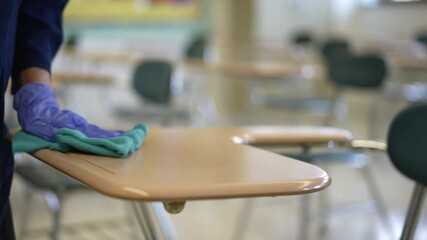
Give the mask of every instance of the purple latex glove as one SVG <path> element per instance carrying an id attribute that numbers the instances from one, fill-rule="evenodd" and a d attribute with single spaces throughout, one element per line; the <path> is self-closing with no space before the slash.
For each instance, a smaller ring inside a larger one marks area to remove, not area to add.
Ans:
<path id="1" fill-rule="evenodd" d="M 89 123 L 82 117 L 70 111 L 65 110 L 61 110 L 50 87 L 44 84 L 36 83 L 25 84 L 16 94 L 15 93 L 13 106 L 17 113 L 19 123 L 23 130 L 25 132 L 51 142 L 55 141 L 54 133 L 61 128 L 67 128 L 81 131 L 89 137 L 100 138 L 110 138 L 124 135 L 124 131 L 113 131 L 105 130 L 95 125 Z"/>

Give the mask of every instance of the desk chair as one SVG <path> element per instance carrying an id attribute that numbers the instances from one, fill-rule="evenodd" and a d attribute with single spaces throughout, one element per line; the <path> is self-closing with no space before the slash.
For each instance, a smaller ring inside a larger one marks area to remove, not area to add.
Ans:
<path id="1" fill-rule="evenodd" d="M 132 87 L 141 99 L 143 105 L 137 109 L 127 109 L 123 106 L 116 110 L 120 118 L 121 117 L 128 117 L 133 118 L 137 117 L 139 121 L 151 121 L 165 125 L 171 124 L 172 120 L 182 120 L 186 121 L 189 117 L 188 111 L 184 110 L 178 110 L 173 102 L 172 85 L 174 70 L 172 64 L 168 62 L 159 60 L 152 60 L 150 61 L 144 61 L 135 68 L 132 81 Z"/>
<path id="2" fill-rule="evenodd" d="M 264 106 L 268 108 L 282 110 L 300 111 L 309 112 L 313 116 L 320 116 L 322 117 L 329 116 L 331 105 L 333 105 L 334 97 L 331 98 L 331 86 L 326 84 L 322 85 L 316 85 L 315 81 L 303 77 L 301 78 L 297 78 L 292 81 L 287 81 L 287 85 L 294 83 L 300 90 L 302 88 L 304 92 L 299 95 L 303 96 L 287 96 L 287 94 L 269 94 L 265 91 L 261 90 L 254 91 L 254 94 L 251 96 L 252 102 L 255 106 Z M 333 60 L 342 57 L 350 56 L 351 52 L 348 42 L 344 40 L 334 40 L 336 39 L 325 42 L 319 49 L 319 54 L 323 57 L 325 68 L 329 72 L 329 66 Z M 319 87 L 322 87 L 324 91 L 319 95 Z M 306 41 L 302 39 L 302 43 Z M 300 41 L 295 39 L 295 42 Z M 327 95 L 323 92 L 328 92 Z"/>
<path id="3" fill-rule="evenodd" d="M 372 91 L 374 94 L 380 91 L 387 75 L 387 67 L 385 62 L 382 57 L 374 55 L 362 55 L 358 56 L 350 55 L 341 49 L 338 53 L 333 53 L 328 60 L 328 69 L 330 80 L 334 83 L 335 89 L 335 95 L 330 106 L 330 112 L 328 116 L 325 120 L 325 125 L 332 125 L 333 118 L 339 119 L 338 108 L 342 101 L 342 96 L 345 91 L 351 89 L 359 89 L 365 91 Z M 349 161 L 357 164 L 351 164 L 360 171 L 366 181 L 366 185 L 373 200 L 375 200 L 375 207 L 384 225 L 388 230 L 392 229 L 389 219 L 385 203 L 379 191 L 378 185 L 374 180 L 369 164 L 369 157 L 357 152 L 349 151 L 339 155 L 334 154 L 318 155 L 313 155 L 309 154 L 305 156 L 311 161 L 318 162 L 333 160 Z M 376 136 L 376 125 L 379 108 L 377 100 L 368 106 L 368 116 L 366 119 L 367 130 L 366 137 L 370 139 Z"/>
<path id="4" fill-rule="evenodd" d="M 50 238 L 53 240 L 57 240 L 61 224 L 61 216 L 64 201 L 67 195 L 75 191 L 82 190 L 90 190 L 83 185 L 61 173 L 43 164 L 33 161 L 30 159 L 21 159 L 29 156 L 22 154 L 15 167 L 15 173 L 29 186 L 25 186 L 24 198 L 25 202 L 23 209 L 21 209 L 22 213 L 22 224 L 20 232 L 18 236 L 21 240 L 25 234 L 26 227 L 31 207 L 32 196 L 35 190 L 42 191 L 49 209 L 52 213 L 53 221 L 50 231 Z"/>
<path id="5" fill-rule="evenodd" d="M 426 194 L 427 176 L 427 162 L 425 152 L 427 148 L 426 140 L 427 134 L 427 104 L 422 104 L 409 107 L 399 113 L 394 119 L 390 127 L 387 140 L 388 144 L 388 154 L 394 166 L 404 175 L 415 182 L 415 186 L 407 213 L 406 218 L 400 240 L 406 240 L 413 239 L 424 199 Z"/>
<path id="6" fill-rule="evenodd" d="M 348 55 L 348 51 L 343 49 L 344 44 L 339 43 L 338 52 L 332 53 L 334 50 L 329 49 L 328 67 L 331 80 L 336 86 L 336 93 L 330 104 L 330 112 L 326 118 L 325 125 L 332 125 L 332 121 L 336 114 L 337 107 L 341 100 L 341 95 L 346 88 L 360 88 L 369 90 L 372 89 L 376 90 L 380 88 L 386 76 L 387 70 L 385 62 L 381 57 L 368 55 L 362 56 L 356 56 Z M 371 196 L 376 202 L 376 207 L 380 217 L 386 227 L 391 229 L 391 225 L 388 217 L 387 210 L 376 183 L 369 168 L 368 159 L 363 154 L 352 151 L 342 151 L 338 153 L 318 154 L 314 154 L 310 152 L 310 148 L 304 147 L 302 154 L 290 155 L 284 152 L 279 153 L 311 163 L 321 163 L 333 161 L 344 162 L 342 161 L 350 162 L 352 167 L 358 168 L 366 181 L 366 185 Z M 302 196 L 302 201 L 301 214 L 302 220 L 301 226 L 306 226 L 300 229 L 299 239 L 307 239 L 307 235 L 306 228 L 309 224 L 309 217 L 308 208 L 310 203 L 309 199 L 310 195 Z M 248 219 L 247 215 L 250 210 L 247 210 L 254 204 L 249 202 L 244 204 L 245 210 L 242 210 L 242 217 L 238 218 L 243 222 L 239 226 L 234 239 L 242 239 L 242 233 Z M 373 107 L 376 104 L 371 104 L 370 112 L 372 116 L 367 123 L 369 127 L 373 118 L 374 120 L 378 109 Z M 322 205 L 327 206 L 325 192 L 323 192 L 322 201 Z M 370 133 L 376 128 L 369 128 Z"/>
<path id="7" fill-rule="evenodd" d="M 205 126 L 214 119 L 218 119 L 217 113 L 218 111 L 214 100 L 209 96 L 205 80 L 206 76 L 206 72 L 202 70 L 192 69 L 189 75 L 187 72 L 183 74 L 181 85 L 182 93 L 190 98 L 189 102 L 196 102 L 193 107 L 196 109 L 196 120 L 191 124 Z M 197 64 L 202 64 L 216 57 L 214 51 L 210 45 L 208 36 L 201 34 L 195 36 L 190 40 L 183 53 L 183 58 L 189 61 L 193 61 Z"/>
<path id="8" fill-rule="evenodd" d="M 331 125 L 332 120 L 331 117 L 337 117 L 338 111 L 337 109 L 341 101 L 342 96 L 345 90 L 350 89 L 357 89 L 367 91 L 379 91 L 381 88 L 387 75 L 387 67 L 385 61 L 381 56 L 371 55 L 359 55 L 361 56 L 346 55 L 341 53 L 340 55 L 334 54 L 332 58 L 328 60 L 328 71 L 330 80 L 334 83 L 335 91 L 332 104 L 330 106 L 330 112 L 326 120 L 325 125 Z M 378 100 L 374 103 L 370 104 L 369 109 L 369 114 L 370 118 L 367 119 L 368 131 L 367 136 L 372 135 L 375 129 L 374 123 L 376 122 L 378 110 Z"/>
<path id="9" fill-rule="evenodd" d="M 188 118 L 188 113 L 185 111 L 179 111 L 176 109 L 172 100 L 172 89 L 173 71 L 173 67 L 170 63 L 163 61 L 146 61 L 137 66 L 134 73 L 132 85 L 134 90 L 138 93 L 140 97 L 148 103 L 152 103 L 162 111 L 159 114 L 153 113 L 161 118 L 164 125 L 170 124 L 173 118 Z"/>

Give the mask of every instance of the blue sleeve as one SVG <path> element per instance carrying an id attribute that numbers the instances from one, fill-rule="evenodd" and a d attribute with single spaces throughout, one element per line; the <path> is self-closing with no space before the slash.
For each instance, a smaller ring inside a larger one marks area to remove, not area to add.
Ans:
<path id="1" fill-rule="evenodd" d="M 37 67 L 45 69 L 50 72 L 51 63 L 63 40 L 62 27 L 62 12 L 68 0 L 23 0 L 18 14 L 17 31 L 16 36 L 14 62 L 12 72 L 12 92 L 16 92 L 19 86 L 17 79 L 21 71 L 30 67 Z"/>

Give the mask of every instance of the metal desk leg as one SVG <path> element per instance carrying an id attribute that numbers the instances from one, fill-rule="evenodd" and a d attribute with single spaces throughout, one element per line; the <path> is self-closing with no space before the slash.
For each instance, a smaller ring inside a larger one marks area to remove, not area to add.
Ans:
<path id="1" fill-rule="evenodd" d="M 310 220 L 311 222 L 310 215 L 310 206 L 311 195 L 309 194 L 305 194 L 301 196 L 300 209 L 300 219 L 298 229 L 299 227 L 298 234 L 298 239 L 301 240 L 307 240 L 308 238 L 309 233 L 310 229 Z"/>
<path id="2" fill-rule="evenodd" d="M 232 237 L 232 240 L 240 240 L 244 239 L 249 223 L 250 218 L 253 212 L 256 199 L 252 198 L 248 198 L 250 199 L 243 199 L 243 203 L 241 207 L 241 209 L 239 213 L 237 222 L 237 226 L 234 230 Z"/>
<path id="3" fill-rule="evenodd" d="M 47 191 L 44 195 L 48 205 L 49 209 L 52 211 L 53 215 L 53 223 L 50 235 L 52 240 L 56 240 L 59 239 L 60 222 L 62 206 L 62 197 L 60 192 Z"/>
<path id="4" fill-rule="evenodd" d="M 159 237 L 156 233 L 153 220 L 151 216 L 149 207 L 149 203 L 141 202 L 143 203 L 133 202 L 132 205 L 134 209 L 138 223 L 142 231 L 145 240 L 155 240 L 159 239 Z"/>
<path id="5" fill-rule="evenodd" d="M 363 176 L 366 181 L 367 186 L 370 194 L 373 198 L 375 201 L 375 206 L 379 215 L 380 219 L 383 223 L 385 232 L 389 235 L 390 239 L 394 239 L 396 238 L 393 230 L 393 225 L 390 221 L 390 219 L 388 215 L 388 210 L 384 200 L 383 199 L 379 190 L 378 184 L 375 181 L 373 173 L 371 171 L 369 163 L 368 165 L 363 166 L 361 169 Z"/>
<path id="6" fill-rule="evenodd" d="M 168 212 L 165 211 L 164 205 L 160 202 L 153 202 L 152 205 L 154 212 L 155 216 L 157 217 L 158 223 L 160 227 L 162 235 L 163 235 L 164 239 L 171 240 L 177 240 L 178 238 L 175 228 L 171 219 Z"/>
<path id="7" fill-rule="evenodd" d="M 171 220 L 167 212 L 163 208 L 162 203 L 158 202 L 132 202 L 133 207 L 140 227 L 144 236 L 145 240 L 156 240 L 161 239 L 174 240 L 178 239 L 175 229 Z"/>

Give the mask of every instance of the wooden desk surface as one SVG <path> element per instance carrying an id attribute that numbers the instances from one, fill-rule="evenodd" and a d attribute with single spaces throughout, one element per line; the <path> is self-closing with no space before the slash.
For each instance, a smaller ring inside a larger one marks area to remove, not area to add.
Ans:
<path id="1" fill-rule="evenodd" d="M 337 144 L 345 144 L 352 140 L 352 133 L 347 130 L 329 127 L 303 126 L 291 126 L 287 127 L 281 126 L 256 126 L 254 127 L 244 127 L 232 130 L 234 132 L 233 137 L 234 141 L 245 144 L 256 145 L 267 145 L 271 146 L 278 145 L 307 145 L 326 144 L 329 142 L 333 142 Z"/>
<path id="2" fill-rule="evenodd" d="M 213 63 L 206 63 L 200 60 L 186 60 L 181 63 L 185 67 L 210 71 L 219 72 L 236 75 L 243 76 L 250 76 L 266 78 L 276 78 L 281 77 L 301 75 L 302 67 L 303 66 L 263 62 L 244 62 L 232 61 Z"/>
<path id="3" fill-rule="evenodd" d="M 48 150 L 41 150 L 32 154 L 37 158 L 70 176 L 88 185 L 101 193 L 114 197 L 132 200 L 153 201 L 163 201 L 230 198 L 265 196 L 274 196 L 300 194 L 319 191 L 327 187 L 331 182 L 329 176 L 321 169 L 313 165 L 276 154 L 247 145 L 236 143 L 235 137 L 242 138 L 249 135 L 253 138 L 257 136 L 265 143 L 269 141 L 265 133 L 272 132 L 273 142 L 278 142 L 280 133 L 284 133 L 282 143 L 292 142 L 292 138 L 301 141 L 301 136 L 317 138 L 316 131 L 323 132 L 324 140 L 329 140 L 327 136 L 328 130 L 323 128 L 300 128 L 301 135 L 292 127 L 284 127 L 280 129 L 276 127 L 246 128 L 158 128 L 150 129 L 148 136 L 140 149 L 127 158 L 120 159 L 73 153 L 65 154 Z M 346 131 L 340 131 L 331 129 L 329 137 L 348 138 L 352 136 Z"/>
<path id="4" fill-rule="evenodd" d="M 64 53 L 68 56 L 78 60 L 87 60 L 97 62 L 123 62 L 133 64 L 139 62 L 143 59 L 142 55 L 138 53 L 132 53 L 128 52 L 124 53 L 109 53 L 108 51 L 104 52 L 91 52 L 77 51 L 73 49 L 65 48 L 63 48 L 62 51 Z"/>
<path id="5" fill-rule="evenodd" d="M 425 58 L 420 59 L 413 57 L 395 57 L 394 61 L 397 63 L 397 66 L 403 69 L 408 70 L 427 70 L 427 59 Z"/>
<path id="6" fill-rule="evenodd" d="M 114 82 L 114 78 L 112 76 L 95 74 L 93 73 L 68 72 L 54 71 L 52 75 L 52 77 L 53 81 L 57 82 L 70 83 L 84 83 L 95 84 L 108 85 L 113 83 Z"/>

